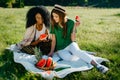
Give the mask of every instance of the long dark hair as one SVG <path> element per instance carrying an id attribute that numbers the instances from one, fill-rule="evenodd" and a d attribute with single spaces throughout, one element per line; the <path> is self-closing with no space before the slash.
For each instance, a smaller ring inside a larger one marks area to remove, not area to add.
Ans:
<path id="1" fill-rule="evenodd" d="M 67 29 L 65 19 L 66 13 L 64 13 L 55 9 L 54 8 L 51 12 L 51 20 L 52 30 L 56 24 L 57 26 L 58 24 L 58 22 L 57 24 L 53 18 L 52 12 L 53 13 L 59 14 L 58 15 L 60 19 L 60 22 L 63 27 L 63 35 L 65 38 L 67 31 Z"/>
<path id="2" fill-rule="evenodd" d="M 35 6 L 37 7 L 33 7 L 27 12 L 26 17 L 26 21 L 27 19 L 26 24 L 26 28 L 27 28 L 35 24 L 36 22 L 35 16 L 37 13 L 41 14 L 42 18 L 43 18 L 43 22 L 48 29 L 50 26 L 50 14 L 48 10 L 43 6 Z"/>

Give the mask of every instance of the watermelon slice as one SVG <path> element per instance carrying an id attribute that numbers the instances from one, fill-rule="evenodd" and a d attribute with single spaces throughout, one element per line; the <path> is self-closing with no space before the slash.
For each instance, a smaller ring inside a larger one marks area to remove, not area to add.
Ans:
<path id="1" fill-rule="evenodd" d="M 76 15 L 75 20 L 79 22 L 80 21 L 80 17 L 78 15 L 77 17 Z"/>
<path id="2" fill-rule="evenodd" d="M 41 40 L 42 40 L 46 39 L 48 35 L 46 34 L 41 34 L 39 38 Z"/>
<path id="3" fill-rule="evenodd" d="M 37 67 L 40 68 L 44 67 L 46 64 L 46 59 L 43 59 L 39 60 L 36 64 Z"/>
<path id="4" fill-rule="evenodd" d="M 48 57 L 47 61 L 45 66 L 48 67 L 50 67 L 51 66 L 53 62 L 51 57 Z"/>

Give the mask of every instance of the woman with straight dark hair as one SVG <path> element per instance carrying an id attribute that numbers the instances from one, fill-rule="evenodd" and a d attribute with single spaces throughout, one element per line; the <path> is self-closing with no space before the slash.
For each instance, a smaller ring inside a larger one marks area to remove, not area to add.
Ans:
<path id="1" fill-rule="evenodd" d="M 58 56 L 64 60 L 68 61 L 72 61 L 74 57 L 72 56 L 76 56 L 80 58 L 87 63 L 89 63 L 96 67 L 100 72 L 105 73 L 108 71 L 108 68 L 103 65 L 100 64 L 95 61 L 89 54 L 84 51 L 81 50 L 78 45 L 75 41 L 75 25 L 73 20 L 66 18 L 66 13 L 65 9 L 61 6 L 59 5 L 55 5 L 51 12 L 51 19 L 52 25 L 50 33 L 52 34 L 52 41 L 51 50 L 49 54 L 49 56 L 53 56 L 53 60 L 54 58 L 54 54 L 58 55 Z M 54 52 L 55 50 L 55 54 Z"/>

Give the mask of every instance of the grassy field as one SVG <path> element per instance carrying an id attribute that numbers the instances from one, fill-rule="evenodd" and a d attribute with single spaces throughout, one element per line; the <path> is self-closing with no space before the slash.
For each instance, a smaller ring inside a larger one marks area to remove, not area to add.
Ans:
<path id="1" fill-rule="evenodd" d="M 79 15 L 81 19 L 81 23 L 80 27 L 78 27 L 77 37 L 77 41 L 81 49 L 89 51 L 92 51 L 97 53 L 97 56 L 100 56 L 108 59 L 111 61 L 108 63 L 104 63 L 105 65 L 109 67 L 110 70 L 105 74 L 102 74 L 99 72 L 94 68 L 92 70 L 81 72 L 75 72 L 66 76 L 66 77 L 62 79 L 55 78 L 52 80 L 120 80 L 120 55 L 120 10 L 119 8 L 117 9 L 92 8 L 71 7 L 70 7 L 66 7 L 68 13 L 68 17 L 74 20 L 75 15 Z M 0 80 L 44 80 L 40 75 L 31 73 L 25 70 L 23 66 L 14 62 L 13 59 L 13 55 L 11 51 L 4 49 L 7 47 L 20 41 L 22 38 L 24 34 L 25 30 L 25 21 L 26 23 L 25 17 L 27 10 L 28 12 L 29 7 L 24 7 L 26 8 L 16 9 L 18 8 L 13 9 L 9 8 L 3 9 L 5 8 L 0 8 Z M 46 7 L 50 10 L 48 11 L 51 11 L 52 7 Z"/>

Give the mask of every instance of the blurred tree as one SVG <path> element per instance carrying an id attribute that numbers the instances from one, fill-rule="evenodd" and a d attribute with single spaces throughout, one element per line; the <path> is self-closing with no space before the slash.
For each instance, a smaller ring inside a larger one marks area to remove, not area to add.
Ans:
<path id="1" fill-rule="evenodd" d="M 5 0 L 0 0 L 0 7 L 5 7 Z"/>
<path id="2" fill-rule="evenodd" d="M 16 0 L 14 4 L 13 2 L 13 7 L 21 8 L 24 7 L 24 0 Z"/>
<path id="3" fill-rule="evenodd" d="M 108 0 L 109 7 L 120 7 L 120 0 Z"/>
<path id="4" fill-rule="evenodd" d="M 19 8 L 24 7 L 24 0 L 0 0 L 0 7 L 5 7 L 9 8 L 18 7 Z"/>
<path id="5" fill-rule="evenodd" d="M 3 7 L 7 7 L 12 8 L 12 4 L 15 3 L 15 0 L 0 0 L 0 6 Z"/>
<path id="6" fill-rule="evenodd" d="M 43 5 L 48 5 L 48 3 L 50 4 L 49 0 L 24 0 L 24 4 L 27 6 L 32 6 Z M 47 3 L 47 4 L 46 4 L 46 3 Z"/>
<path id="7" fill-rule="evenodd" d="M 110 5 L 108 3 L 110 2 L 107 0 L 88 0 L 88 5 L 94 7 L 108 7 Z"/>
<path id="8" fill-rule="evenodd" d="M 16 7 L 20 8 L 25 6 L 23 5 L 28 6 L 35 6 L 39 5 L 52 6 L 55 4 L 59 4 L 65 6 L 85 6 L 100 7 L 120 7 L 120 0 L 0 0 L 0 7 L 11 7 L 9 8 Z"/>
<path id="9" fill-rule="evenodd" d="M 86 1 L 87 0 L 77 0 L 77 4 L 80 6 L 84 6 Z"/>

